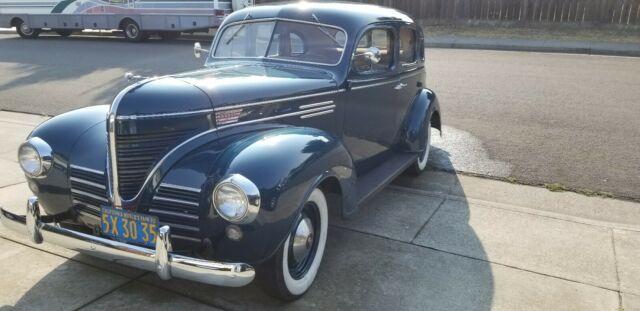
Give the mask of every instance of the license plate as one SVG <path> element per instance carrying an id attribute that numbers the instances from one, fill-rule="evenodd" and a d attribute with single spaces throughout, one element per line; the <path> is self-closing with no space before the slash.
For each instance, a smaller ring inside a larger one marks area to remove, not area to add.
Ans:
<path id="1" fill-rule="evenodd" d="M 157 235 L 158 222 L 158 218 L 153 216 L 136 213 L 105 207 L 101 208 L 101 228 L 104 235 L 112 237 L 119 241 L 132 243 L 151 247 L 155 247 Z"/>

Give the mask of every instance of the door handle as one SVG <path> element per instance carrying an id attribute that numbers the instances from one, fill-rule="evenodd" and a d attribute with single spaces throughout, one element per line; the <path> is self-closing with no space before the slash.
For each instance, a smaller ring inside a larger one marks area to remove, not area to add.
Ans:
<path id="1" fill-rule="evenodd" d="M 396 90 L 401 90 L 407 86 L 407 84 L 405 83 L 400 83 L 393 88 Z"/>

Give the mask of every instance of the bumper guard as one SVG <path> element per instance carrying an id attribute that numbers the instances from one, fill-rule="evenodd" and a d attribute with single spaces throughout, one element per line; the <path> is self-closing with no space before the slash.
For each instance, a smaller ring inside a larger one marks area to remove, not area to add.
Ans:
<path id="1" fill-rule="evenodd" d="M 115 241 L 67 229 L 62 227 L 55 223 L 46 223 L 41 221 L 37 197 L 32 197 L 28 200 L 26 216 L 18 216 L 0 208 L 0 221 L 7 228 L 30 237 L 32 242 L 38 244 L 46 242 L 83 253 L 106 260 L 148 271 L 155 271 L 161 279 L 166 280 L 175 277 L 218 286 L 237 287 L 249 284 L 255 278 L 255 270 L 250 265 L 241 263 L 227 263 L 211 261 L 174 254 L 172 252 L 169 226 L 159 227 L 155 250 Z"/>

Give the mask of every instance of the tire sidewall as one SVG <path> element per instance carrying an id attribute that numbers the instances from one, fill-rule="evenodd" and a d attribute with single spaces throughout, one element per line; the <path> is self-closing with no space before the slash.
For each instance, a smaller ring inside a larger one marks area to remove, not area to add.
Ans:
<path id="1" fill-rule="evenodd" d="M 291 235 L 288 236 L 281 250 L 281 264 L 281 268 L 283 281 L 287 291 L 293 296 L 301 296 L 308 290 L 313 283 L 317 275 L 322 259 L 326 245 L 328 226 L 328 207 L 325 195 L 320 189 L 316 188 L 311 193 L 308 199 L 305 203 L 311 202 L 315 204 L 318 210 L 320 218 L 320 235 L 317 248 L 311 265 L 305 275 L 297 281 L 290 275 L 288 264 L 288 254 Z"/>
<path id="2" fill-rule="evenodd" d="M 20 21 L 16 27 L 16 30 L 20 37 L 27 39 L 31 39 L 35 38 L 39 35 L 40 31 L 39 29 L 30 28 L 31 30 L 31 32 L 27 33 L 24 32 L 22 28 L 26 23 L 25 21 Z"/>
<path id="3" fill-rule="evenodd" d="M 122 29 L 125 39 L 129 41 L 139 42 L 145 40 L 145 34 L 140 28 L 138 24 L 134 21 L 127 21 L 124 25 Z M 133 36 L 131 33 L 131 29 L 132 29 L 135 28 L 137 36 Z"/>

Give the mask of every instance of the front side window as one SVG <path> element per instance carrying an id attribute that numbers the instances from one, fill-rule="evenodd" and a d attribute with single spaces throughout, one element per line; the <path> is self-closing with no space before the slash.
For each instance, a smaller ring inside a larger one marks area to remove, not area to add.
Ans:
<path id="1" fill-rule="evenodd" d="M 394 53 L 393 48 L 393 44 L 394 40 L 392 31 L 388 29 L 373 29 L 364 34 L 358 43 L 352 62 L 352 69 L 356 74 L 365 75 L 383 73 L 391 70 L 391 67 L 393 63 L 393 57 Z"/>
<path id="2" fill-rule="evenodd" d="M 413 63 L 417 61 L 417 49 L 416 45 L 417 43 L 417 39 L 416 30 L 409 28 L 402 28 L 400 31 L 400 48 L 399 52 L 400 58 L 400 63 L 405 64 Z"/>
<path id="3" fill-rule="evenodd" d="M 346 42 L 346 34 L 340 29 L 318 24 L 311 24 L 289 21 L 261 21 L 259 22 L 247 22 L 226 27 L 220 36 L 213 54 L 213 58 L 265 58 L 316 63 L 330 65 L 335 65 L 340 61 Z"/>

